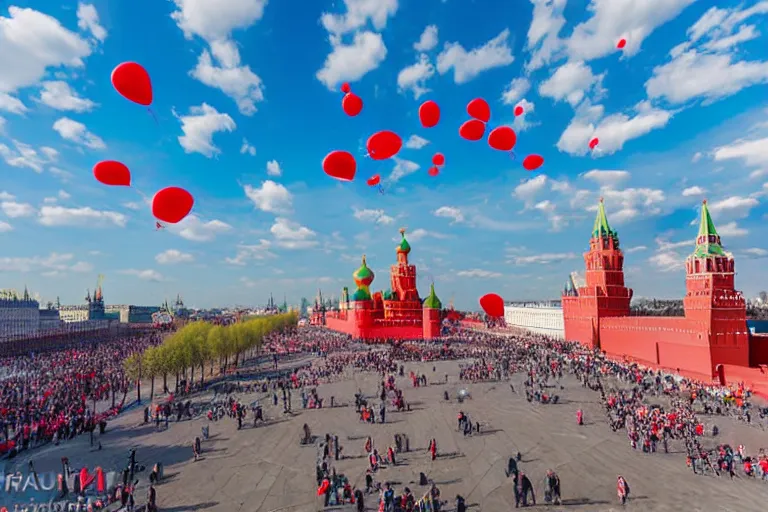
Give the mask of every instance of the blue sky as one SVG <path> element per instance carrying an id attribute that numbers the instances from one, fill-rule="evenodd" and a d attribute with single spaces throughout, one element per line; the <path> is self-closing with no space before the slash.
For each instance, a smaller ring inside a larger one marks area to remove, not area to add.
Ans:
<path id="1" fill-rule="evenodd" d="M 0 6 L 0 269 L 3 288 L 29 289 L 45 299 L 77 304 L 102 273 L 108 303 L 156 304 L 179 293 L 193 306 L 264 304 L 270 293 L 294 303 L 321 288 L 330 296 L 348 284 L 363 252 L 377 275 L 373 288 L 386 288 L 399 226 L 408 228 L 422 293 L 432 279 L 444 304 L 454 297 L 457 308 L 476 308 L 478 296 L 494 291 L 509 300 L 557 297 L 569 272 L 579 270 L 600 195 L 626 252 L 627 280 L 637 296 L 682 297 L 684 287 L 683 259 L 692 249 L 698 205 L 706 197 L 725 244 L 737 259 L 737 287 L 751 297 L 766 286 L 768 162 L 768 1 L 634 0 L 379 0 L 313 1 L 299 9 L 293 3 L 261 0 L 190 0 L 74 3 L 14 0 Z M 519 135 L 514 157 L 459 138 L 458 127 L 467 117 L 465 106 L 474 97 L 485 97 L 492 109 L 491 127 L 511 123 Z M 152 76 L 157 125 L 144 109 L 121 98 L 110 85 L 110 71 L 122 61 L 139 61 Z M 192 215 L 180 224 L 157 231 L 145 197 L 170 184 L 187 188 L 197 199 Z M 395 160 L 376 162 L 364 157 L 363 141 L 382 128 L 398 132 L 407 143 Z M 107 188 L 93 180 L 92 165 L 105 158 L 122 161 L 133 170 L 134 188 Z M 324 174 L 320 164 L 326 153 L 339 148 L 357 155 L 358 179 L 339 184 Z M 366 103 L 362 115 L 351 119 L 342 112 L 339 85 L 345 80 Z M 423 130 L 418 121 L 417 106 L 431 98 L 443 108 L 439 126 Z M 447 164 L 438 178 L 426 175 L 433 153 L 443 152 Z M 524 155 L 542 154 L 546 164 L 534 173 L 521 168 Z M 366 177 L 382 174 L 385 194 L 366 186 Z M 511 112 L 520 103 L 527 113 L 516 119 Z M 593 135 L 601 140 L 594 153 L 587 146 Z"/>

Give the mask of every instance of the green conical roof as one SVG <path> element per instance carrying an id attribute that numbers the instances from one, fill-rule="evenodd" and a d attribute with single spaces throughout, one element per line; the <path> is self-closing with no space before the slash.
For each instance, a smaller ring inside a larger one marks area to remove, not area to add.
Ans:
<path id="1" fill-rule="evenodd" d="M 694 257 L 721 256 L 728 256 L 721 245 L 721 241 L 711 217 L 705 200 L 702 204 L 699 230 L 696 242 L 696 248 L 694 252 Z"/>
<path id="2" fill-rule="evenodd" d="M 402 239 L 400 243 L 397 248 L 398 253 L 399 252 L 408 253 L 411 251 L 411 248 L 405 237 L 405 229 L 401 227 L 400 232 Z"/>
<path id="3" fill-rule="evenodd" d="M 592 236 L 595 238 L 600 238 L 604 236 L 612 237 L 616 237 L 616 232 L 611 229 L 608 222 L 604 206 L 603 198 L 600 198 L 596 217 L 593 228 Z"/>
<path id="4" fill-rule="evenodd" d="M 425 300 L 423 304 L 423 308 L 434 309 L 442 309 L 442 305 L 440 300 L 436 295 L 434 287 L 434 284 L 430 284 L 430 294 Z"/>

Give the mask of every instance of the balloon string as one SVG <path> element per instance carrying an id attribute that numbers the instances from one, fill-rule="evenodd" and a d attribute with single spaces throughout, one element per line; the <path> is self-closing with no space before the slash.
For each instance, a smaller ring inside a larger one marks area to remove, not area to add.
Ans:
<path id="1" fill-rule="evenodd" d="M 155 114 L 151 108 L 152 107 L 147 107 L 147 110 L 154 120 L 157 126 L 158 125 L 159 127 L 159 122 Z"/>

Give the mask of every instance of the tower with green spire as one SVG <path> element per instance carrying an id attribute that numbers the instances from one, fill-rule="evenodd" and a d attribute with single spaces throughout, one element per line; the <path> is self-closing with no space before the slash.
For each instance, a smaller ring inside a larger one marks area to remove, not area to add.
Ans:
<path id="1" fill-rule="evenodd" d="M 618 233 L 609 224 L 603 198 L 600 198 L 589 244 L 589 251 L 583 254 L 586 268 L 585 285 L 577 288 L 572 282 L 567 285 L 562 296 L 562 303 L 565 328 L 565 338 L 569 340 L 578 340 L 590 347 L 595 348 L 600 346 L 599 327 L 601 318 L 629 316 L 632 290 L 626 287 L 623 269 L 624 257 L 620 245 Z"/>
<path id="2" fill-rule="evenodd" d="M 749 367 L 749 337 L 746 322 L 746 304 L 741 292 L 735 290 L 735 264 L 733 255 L 724 249 L 709 211 L 706 199 L 701 207 L 699 228 L 693 253 L 689 255 L 685 262 L 686 274 L 686 294 L 683 300 L 686 319 L 693 321 L 701 331 L 699 338 L 706 337 L 704 341 L 708 342 L 713 368 L 720 364 L 730 364 Z"/>
<path id="3" fill-rule="evenodd" d="M 430 293 L 424 301 L 422 307 L 422 322 L 423 338 L 428 339 L 433 339 L 441 336 L 441 320 L 442 304 L 435 292 L 434 283 L 430 284 Z"/>

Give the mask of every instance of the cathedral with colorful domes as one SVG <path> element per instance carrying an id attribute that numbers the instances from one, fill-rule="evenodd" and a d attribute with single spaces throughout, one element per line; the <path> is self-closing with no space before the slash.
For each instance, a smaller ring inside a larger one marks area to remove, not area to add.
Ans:
<path id="1" fill-rule="evenodd" d="M 397 262 L 390 268 L 390 288 L 383 292 L 372 293 L 370 288 L 376 276 L 368 266 L 365 255 L 363 255 L 361 265 L 352 275 L 357 289 L 350 295 L 347 287 L 343 289 L 338 311 L 325 312 L 322 318 L 315 316 L 312 323 L 323 324 L 330 329 L 349 334 L 355 338 L 370 341 L 383 341 L 397 339 L 431 339 L 440 337 L 441 325 L 442 305 L 435 292 L 433 283 L 430 288 L 430 293 L 424 301 L 420 298 L 416 285 L 417 277 L 415 265 L 409 264 L 408 257 L 412 249 L 405 236 L 405 229 L 400 229 L 401 240 L 396 249 Z"/>

